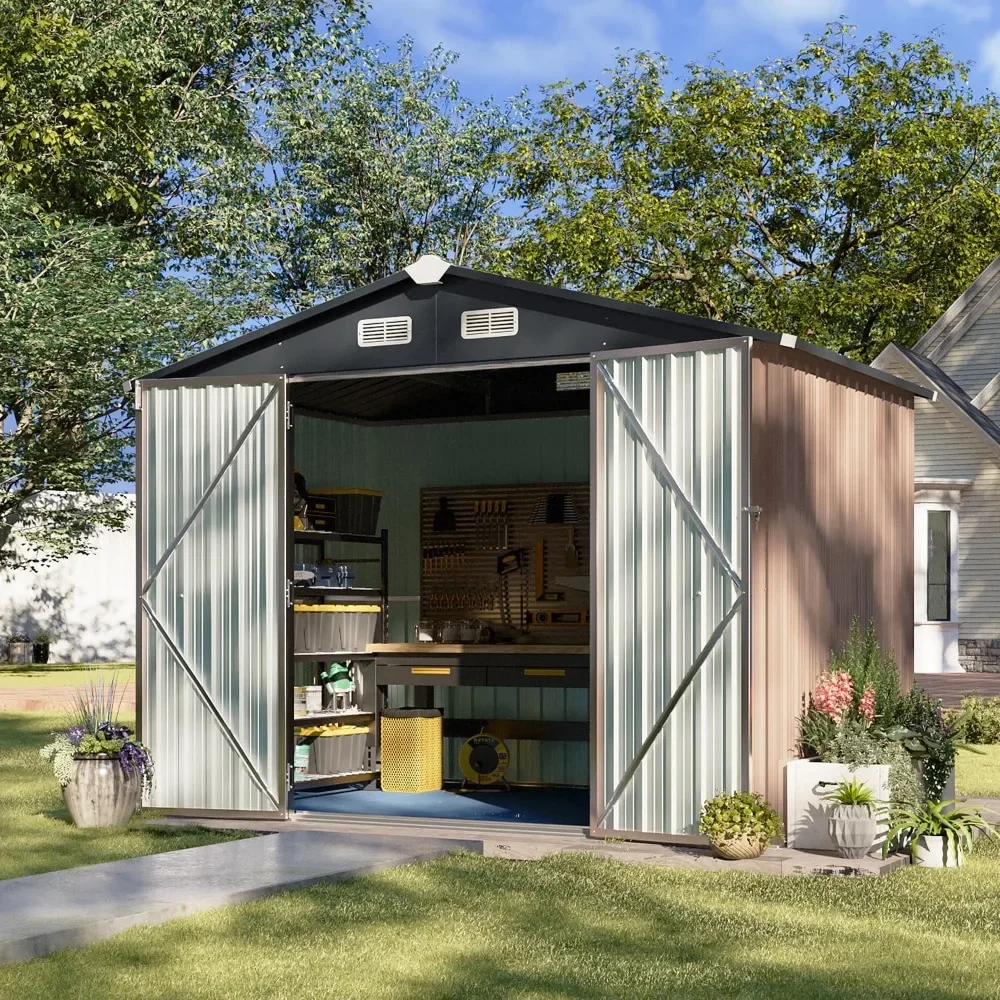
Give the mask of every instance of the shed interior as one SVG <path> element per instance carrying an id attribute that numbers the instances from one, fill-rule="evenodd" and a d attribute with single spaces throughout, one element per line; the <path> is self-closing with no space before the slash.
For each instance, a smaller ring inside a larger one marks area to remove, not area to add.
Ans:
<path id="1" fill-rule="evenodd" d="M 589 769 L 589 483 L 590 477 L 589 364 L 576 359 L 458 371 L 290 379 L 298 508 L 294 552 L 295 647 L 289 699 L 293 706 L 295 786 L 291 808 L 307 811 L 587 824 Z M 394 709 L 439 710 L 443 790 L 396 794 L 436 749 L 406 727 L 434 726 L 433 720 L 391 718 Z M 338 636 L 351 636 L 328 650 L 331 618 Z"/>

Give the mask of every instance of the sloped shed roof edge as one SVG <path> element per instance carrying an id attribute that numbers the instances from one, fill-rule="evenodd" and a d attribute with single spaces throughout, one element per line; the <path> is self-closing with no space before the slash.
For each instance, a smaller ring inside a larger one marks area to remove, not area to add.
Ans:
<path id="1" fill-rule="evenodd" d="M 916 395 L 928 397 L 932 394 L 923 387 L 799 338 L 773 333 L 726 322 L 680 313 L 643 304 L 624 301 L 507 277 L 451 264 L 446 272 L 448 278 L 499 286 L 507 290 L 546 299 L 592 307 L 607 313 L 655 320 L 703 332 L 703 338 L 691 338 L 710 340 L 732 337 L 748 337 L 767 341 L 805 352 Z M 405 271 L 400 271 L 377 281 L 192 355 L 141 377 L 145 379 L 180 378 L 195 368 L 203 370 L 206 362 L 223 360 L 256 344 L 264 344 L 277 337 L 360 304 L 370 297 L 413 280 Z"/>

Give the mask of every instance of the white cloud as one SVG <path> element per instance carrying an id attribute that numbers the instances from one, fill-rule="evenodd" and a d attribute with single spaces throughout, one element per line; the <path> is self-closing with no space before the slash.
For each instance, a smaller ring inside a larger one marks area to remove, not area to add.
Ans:
<path id="1" fill-rule="evenodd" d="M 590 78 L 612 62 L 615 48 L 661 48 L 661 18 L 642 0 L 528 0 L 521 6 L 513 2 L 503 5 L 493 0 L 384 0 L 373 5 L 372 20 L 384 39 L 409 33 L 422 48 L 440 44 L 461 54 L 460 71 L 463 77 L 532 83 L 563 78 Z"/>
<path id="2" fill-rule="evenodd" d="M 987 72 L 991 87 L 995 90 L 1000 90 L 1000 29 L 986 36 L 980 47 L 980 64 Z"/>
<path id="3" fill-rule="evenodd" d="M 904 0 L 905 6 L 919 10 L 936 11 L 948 15 L 948 17 L 964 23 L 988 19 L 991 14 L 991 4 L 985 0 Z"/>
<path id="4" fill-rule="evenodd" d="M 799 41 L 804 32 L 818 28 L 846 13 L 847 0 L 707 0 L 706 7 L 707 14 L 714 24 L 735 31 L 745 27 L 748 21 L 782 41 Z"/>

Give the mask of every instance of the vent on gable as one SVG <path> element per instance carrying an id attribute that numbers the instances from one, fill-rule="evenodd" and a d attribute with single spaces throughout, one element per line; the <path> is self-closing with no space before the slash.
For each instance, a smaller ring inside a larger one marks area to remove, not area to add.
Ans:
<path id="1" fill-rule="evenodd" d="M 358 323 L 358 345 L 362 347 L 402 345 L 412 342 L 412 318 L 408 316 L 361 319 Z"/>
<path id="2" fill-rule="evenodd" d="M 512 307 L 468 311 L 461 313 L 461 338 L 466 339 L 478 339 L 513 336 L 518 333 L 518 310 Z"/>

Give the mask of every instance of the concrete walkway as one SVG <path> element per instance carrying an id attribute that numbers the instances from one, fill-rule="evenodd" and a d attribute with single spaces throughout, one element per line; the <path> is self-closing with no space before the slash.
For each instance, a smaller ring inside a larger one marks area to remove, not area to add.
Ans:
<path id="1" fill-rule="evenodd" d="M 156 924 L 211 908 L 256 899 L 282 890 L 302 888 L 320 882 L 337 881 L 410 863 L 436 858 L 458 849 L 481 851 L 481 843 L 452 840 L 340 835 L 334 832 L 296 831 L 0 881 L 0 964 L 43 956 L 59 948 L 86 945 L 137 925 Z"/>

